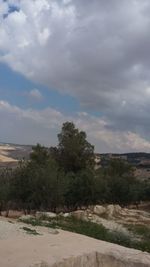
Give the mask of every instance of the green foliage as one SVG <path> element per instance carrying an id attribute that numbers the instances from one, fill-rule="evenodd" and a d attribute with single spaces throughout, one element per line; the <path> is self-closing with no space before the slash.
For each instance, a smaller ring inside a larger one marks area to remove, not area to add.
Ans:
<path id="1" fill-rule="evenodd" d="M 123 205 L 131 203 L 137 203 L 141 200 L 150 200 L 150 182 L 137 181 L 134 177 L 132 167 L 125 162 L 120 160 L 115 160 L 111 161 L 108 167 L 94 170 L 94 148 L 86 139 L 86 133 L 78 130 L 73 123 L 67 122 L 63 124 L 61 132 L 58 136 L 59 143 L 57 147 L 46 148 L 38 144 L 33 148 L 29 161 L 21 161 L 16 169 L 12 170 L 3 170 L 0 174 L 0 212 L 14 207 L 18 209 L 22 209 L 27 212 L 35 210 L 46 210 L 56 212 L 73 210 L 90 205 L 101 203 L 111 203 Z M 109 231 L 102 226 L 91 222 L 82 221 L 72 217 L 65 218 L 58 216 L 53 219 L 43 218 L 37 219 L 33 217 L 24 222 L 34 225 L 38 225 L 67 230 L 99 239 L 104 240 L 126 246 L 148 251 L 150 253 L 150 244 L 149 240 L 150 236 L 149 229 L 142 226 L 136 226 L 129 230 L 134 234 L 140 236 L 141 241 L 133 241 L 127 236 L 119 232 Z M 39 234 L 30 228 L 25 227 L 24 229 L 27 233 L 34 234 Z"/>
<path id="2" fill-rule="evenodd" d="M 38 219 L 34 218 L 23 220 L 24 223 L 30 224 L 34 226 L 43 226 L 47 227 L 60 229 L 80 234 L 88 236 L 97 239 L 102 240 L 113 243 L 132 248 L 139 249 L 145 251 L 150 252 L 150 245 L 149 241 L 145 240 L 146 239 L 139 241 L 133 241 L 132 238 L 121 232 L 115 231 L 110 231 L 108 230 L 102 225 L 91 222 L 80 220 L 74 217 L 71 217 L 65 218 L 61 216 L 57 216 L 59 217 L 51 219 L 49 218 L 44 218 L 47 220 Z"/>
<path id="3" fill-rule="evenodd" d="M 82 131 L 79 131 L 72 122 L 67 122 L 63 124 L 62 129 L 60 134 L 58 134 L 58 142 L 59 140 L 58 148 L 53 148 L 53 152 L 55 156 L 58 161 L 61 168 L 65 170 L 66 174 L 68 172 L 73 172 L 75 173 L 83 169 L 89 168 L 94 166 L 94 148 L 86 139 L 86 133 Z"/>
<path id="4" fill-rule="evenodd" d="M 147 240 L 147 241 L 150 240 L 150 226 L 143 225 L 139 224 L 138 225 L 134 224 L 136 225 L 130 224 L 132 225 L 128 225 L 128 230 L 132 231 L 133 233 Z"/>
<path id="5" fill-rule="evenodd" d="M 97 188 L 97 194 L 101 195 L 100 201 L 103 202 L 118 204 L 125 205 L 129 203 L 135 202 L 139 200 L 140 191 L 141 191 L 140 187 L 140 183 L 136 180 L 133 174 L 133 171 L 130 165 L 125 162 L 121 160 L 112 160 L 109 165 L 108 167 L 101 171 L 97 171 L 97 185 L 99 185 Z"/>
<path id="6" fill-rule="evenodd" d="M 91 170 L 85 169 L 75 174 L 73 173 L 69 173 L 66 178 L 67 178 L 67 186 L 65 194 L 65 197 L 67 206 L 71 206 L 74 209 L 78 207 L 86 206 L 94 202 L 95 198 L 94 192 L 95 186 L 95 182 L 93 173 Z"/>
<path id="7" fill-rule="evenodd" d="M 115 160 L 111 160 L 109 165 L 107 169 L 106 168 L 106 173 L 108 176 L 115 177 L 115 176 L 120 177 L 124 177 L 128 179 L 128 180 L 133 178 L 133 170 L 131 166 L 132 165 L 130 165 L 126 162 L 122 160 L 117 159 L 119 160 L 113 159 Z"/>
<path id="8" fill-rule="evenodd" d="M 41 235 L 34 229 L 32 229 L 27 227 L 23 227 L 20 229 L 23 229 L 26 233 L 32 235 L 30 234 L 35 235 Z"/>
<path id="9" fill-rule="evenodd" d="M 143 181 L 145 182 L 141 182 L 140 185 L 139 191 L 140 191 L 139 199 L 145 200 L 146 201 L 150 201 L 150 181 Z"/>
<path id="10" fill-rule="evenodd" d="M 30 157 L 31 161 L 32 161 L 40 165 L 45 165 L 48 160 L 49 160 L 49 156 L 48 149 L 43 146 L 42 146 L 39 144 L 38 144 L 32 148 L 32 153 L 31 151 Z"/>
<path id="11" fill-rule="evenodd" d="M 56 212 L 56 207 L 63 203 L 63 173 L 59 171 L 56 162 L 50 160 L 45 162 L 44 167 L 36 162 L 32 161 L 25 163 L 15 170 L 14 177 L 12 185 L 12 197 L 22 208 L 31 210 L 32 209 L 50 209 Z"/>
<path id="12" fill-rule="evenodd" d="M 1 213 L 1 212 L 4 208 L 5 210 L 7 209 L 7 205 L 11 199 L 11 185 L 12 175 L 12 171 L 8 169 L 5 169 L 0 172 L 0 215 Z"/>
<path id="13" fill-rule="evenodd" d="M 52 147 L 49 149 L 37 144 L 33 149 L 29 161 L 21 161 L 16 169 L 12 170 L 5 170 L 0 173 L 0 210 L 16 207 L 18 209 L 22 209 L 28 212 L 32 210 L 49 210 L 57 212 L 65 210 L 74 210 L 79 207 L 102 203 L 114 203 L 122 205 L 125 205 L 129 203 L 136 203 L 142 200 L 150 200 L 150 182 L 139 182 L 134 178 L 131 166 L 125 162 L 120 160 L 112 160 L 107 168 L 102 168 L 96 171 L 94 169 L 94 148 L 86 139 L 86 133 L 78 130 L 72 122 L 67 122 L 63 124 L 61 132 L 58 135 L 58 147 Z"/>

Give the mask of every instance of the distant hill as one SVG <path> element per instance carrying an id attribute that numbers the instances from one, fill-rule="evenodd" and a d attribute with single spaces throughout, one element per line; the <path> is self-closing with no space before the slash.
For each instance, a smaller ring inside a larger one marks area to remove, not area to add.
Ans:
<path id="1" fill-rule="evenodd" d="M 130 153 L 125 153 L 121 154 L 113 153 L 102 153 L 104 154 L 96 153 L 95 156 L 96 156 L 95 161 L 98 168 L 108 166 L 109 163 L 111 159 L 121 159 L 126 161 L 132 165 L 135 169 L 135 174 L 138 178 L 143 179 L 150 179 L 150 153 L 140 152 L 134 152 Z M 24 145 L 0 142 L 0 168 L 11 167 L 13 167 L 12 168 L 17 166 L 19 160 L 24 159 L 29 159 L 29 156 L 32 150 L 32 146 L 30 145 Z"/>
<path id="2" fill-rule="evenodd" d="M 7 143 L 0 143 L 0 167 L 11 167 L 16 166 L 19 160 L 24 159 L 28 159 L 30 154 L 32 150 L 32 146 L 30 145 L 22 145 Z"/>
<path id="3" fill-rule="evenodd" d="M 143 180 L 150 180 L 150 153 L 140 152 L 131 152 L 133 153 L 115 154 L 108 153 L 106 154 L 96 154 L 97 158 L 99 157 L 99 166 L 103 167 L 107 167 L 111 159 L 120 159 L 125 161 L 132 165 L 134 168 L 134 174 L 138 179 Z"/>
<path id="4" fill-rule="evenodd" d="M 101 159 L 107 160 L 114 159 L 121 159 L 125 160 L 129 163 L 133 164 L 134 165 L 138 165 L 143 163 L 145 166 L 146 162 L 149 164 L 150 164 L 150 153 L 142 152 L 133 152 L 129 153 L 118 154 L 114 153 L 100 154 L 98 155 L 102 158 Z"/>

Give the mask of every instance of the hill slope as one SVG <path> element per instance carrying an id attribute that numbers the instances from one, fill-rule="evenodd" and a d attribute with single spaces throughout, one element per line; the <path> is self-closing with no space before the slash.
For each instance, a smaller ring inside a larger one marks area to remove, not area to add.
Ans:
<path id="1" fill-rule="evenodd" d="M 26 145 L 9 144 L 5 143 L 0 143 L 0 167 L 16 166 L 17 162 L 22 159 L 28 159 L 30 154 L 32 150 L 32 146 Z"/>

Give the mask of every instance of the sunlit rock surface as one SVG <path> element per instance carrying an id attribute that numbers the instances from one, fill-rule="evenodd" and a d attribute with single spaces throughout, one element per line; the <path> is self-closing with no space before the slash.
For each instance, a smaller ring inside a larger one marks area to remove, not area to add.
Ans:
<path id="1" fill-rule="evenodd" d="M 146 260 L 146 255 L 144 260 L 139 259 L 139 257 L 135 257 L 135 255 L 128 255 L 128 251 L 126 254 L 122 251 L 116 250 L 111 256 L 111 253 L 107 252 L 107 248 L 105 253 L 106 254 L 104 254 L 100 252 L 95 252 L 87 254 L 82 255 L 77 257 L 72 257 L 68 259 L 63 260 L 62 262 L 56 263 L 53 265 L 47 265 L 47 267 L 49 266 L 52 267 L 143 267 L 150 266 L 150 262 Z"/>
<path id="2" fill-rule="evenodd" d="M 14 220 L 9 221 L 3 218 L 0 218 L 0 267 L 150 267 L 150 253 L 145 253 L 140 251 L 101 241 L 81 235 L 60 230 L 56 234 L 48 228 L 40 227 L 35 227 L 21 223 L 19 223 Z M 37 231 L 38 235 L 32 235 L 23 230 L 24 227 L 28 227 Z"/>

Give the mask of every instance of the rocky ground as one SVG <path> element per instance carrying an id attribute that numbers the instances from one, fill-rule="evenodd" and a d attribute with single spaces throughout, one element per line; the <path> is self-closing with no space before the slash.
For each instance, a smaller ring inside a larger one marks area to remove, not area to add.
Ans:
<path id="1" fill-rule="evenodd" d="M 128 267 L 150 267 L 150 254 L 141 252 L 137 250 L 130 249 L 113 244 L 97 240 L 81 235 L 65 231 L 38 226 L 29 225 L 18 221 L 17 218 L 23 213 L 10 211 L 9 218 L 0 217 L 0 266 L 5 267 L 71 267 L 86 267 Z M 122 232 L 127 235 L 131 235 L 131 231 L 129 230 L 129 226 L 133 226 L 140 225 L 150 227 L 150 213 L 145 211 L 132 209 L 122 208 L 118 205 L 107 205 L 103 206 L 98 205 L 92 206 L 85 210 L 80 210 L 70 213 L 61 214 L 61 216 L 66 217 L 74 216 L 78 219 L 80 219 L 101 224 L 111 231 L 115 231 Z M 34 218 L 38 219 L 45 214 L 49 218 L 57 218 L 56 214 L 50 212 L 46 213 L 37 212 Z M 29 214 L 28 216 L 21 216 L 22 220 L 32 218 Z M 131 238 L 137 238 L 136 235 Z"/>
<path id="2" fill-rule="evenodd" d="M 89 208 L 84 210 L 78 210 L 72 213 L 76 218 L 101 224 L 107 228 L 107 229 L 126 232 L 127 234 L 128 225 L 141 225 L 150 227 L 150 211 L 146 211 L 138 209 L 134 209 L 124 208 L 118 205 L 108 205 L 100 206 L 102 205 L 98 205 L 94 206 L 89 206 Z"/>
<path id="3" fill-rule="evenodd" d="M 15 220 L 0 217 L 0 266 L 3 267 L 107 267 L 145 267 L 150 266 L 150 254 L 141 252 L 140 251 L 126 248 L 113 244 L 97 240 L 84 236 L 60 230 L 56 230 L 43 227 L 35 227 L 21 223 Z"/>

